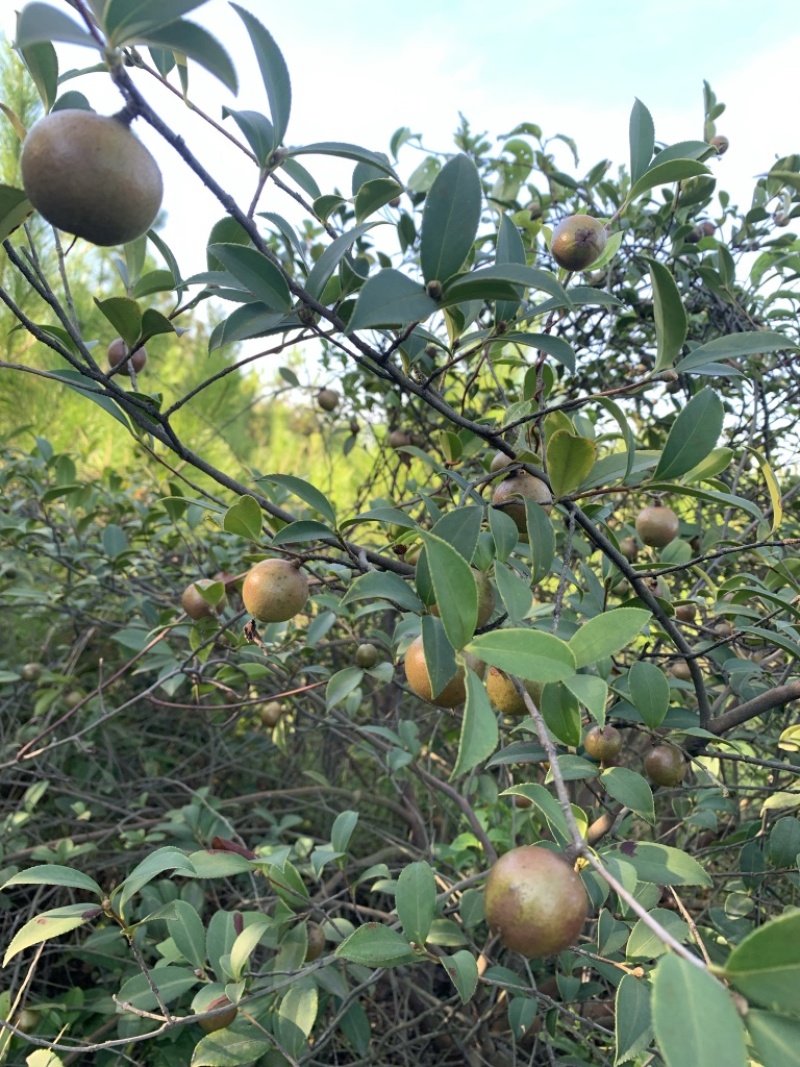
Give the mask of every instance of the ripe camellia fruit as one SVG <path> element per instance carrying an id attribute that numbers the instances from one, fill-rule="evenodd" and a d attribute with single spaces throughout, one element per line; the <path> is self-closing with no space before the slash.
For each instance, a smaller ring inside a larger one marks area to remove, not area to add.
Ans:
<path id="1" fill-rule="evenodd" d="M 695 619 L 697 612 L 696 604 L 691 603 L 676 605 L 675 612 L 676 618 L 683 622 L 691 622 Z"/>
<path id="2" fill-rule="evenodd" d="M 396 449 L 410 445 L 412 441 L 411 435 L 407 431 L 400 429 L 392 430 L 388 435 L 387 440 L 389 447 Z"/>
<path id="3" fill-rule="evenodd" d="M 238 1008 L 232 1004 L 226 995 L 222 995 L 211 1002 L 205 1010 L 209 1011 L 221 1008 L 226 1004 L 230 1005 L 229 1010 L 199 1021 L 199 1025 L 206 1033 L 210 1033 L 227 1028 L 235 1019 L 238 1013 Z"/>
<path id="4" fill-rule="evenodd" d="M 498 935 L 505 947 L 529 957 L 542 957 L 563 951 L 576 941 L 586 919 L 589 903 L 587 894 L 579 875 L 561 856 L 539 846 L 529 845 L 513 849 L 503 855 L 490 870 L 486 883 L 484 904 L 486 918 L 491 930 Z"/>
<path id="5" fill-rule="evenodd" d="M 691 672 L 687 661 L 683 659 L 679 659 L 672 663 L 669 669 L 671 676 L 677 679 L 689 682 L 692 678 Z"/>
<path id="6" fill-rule="evenodd" d="M 669 507 L 656 505 L 643 508 L 636 518 L 635 523 L 636 530 L 643 543 L 651 547 L 664 548 L 678 536 L 679 528 L 678 515 Z"/>
<path id="7" fill-rule="evenodd" d="M 355 655 L 356 665 L 363 669 L 369 669 L 375 666 L 379 658 L 379 651 L 375 645 L 371 643 L 362 643 L 357 648 Z"/>
<path id="8" fill-rule="evenodd" d="M 280 559 L 267 559 L 256 564 L 246 575 L 242 589 L 242 596 L 245 608 L 249 614 L 260 621 L 269 623 L 287 621 L 303 610 L 308 598 L 308 582 L 304 573 L 291 561 Z"/>
<path id="9" fill-rule="evenodd" d="M 557 264 L 568 271 L 580 271 L 585 269 L 601 256 L 606 244 L 607 234 L 604 224 L 597 219 L 583 214 L 566 217 L 558 224 L 553 232 L 550 250 Z"/>
<path id="10" fill-rule="evenodd" d="M 129 350 L 122 338 L 117 338 L 108 346 L 107 356 L 110 367 L 115 368 L 123 363 L 120 373 L 129 375 L 131 366 L 136 374 L 142 371 L 147 361 L 147 352 L 145 347 L 137 349 L 127 361 Z"/>
<path id="11" fill-rule="evenodd" d="M 485 687 L 490 701 L 495 708 L 503 714 L 512 716 L 525 715 L 528 710 L 524 700 L 507 674 L 495 667 L 490 667 L 485 678 Z M 542 683 L 531 681 L 523 681 L 524 685 L 534 702 L 538 707 L 541 701 L 543 687 Z"/>
<path id="12" fill-rule="evenodd" d="M 269 728 L 274 728 L 283 715 L 285 710 L 283 705 L 277 701 L 270 701 L 262 706 L 259 710 L 259 718 L 263 725 Z"/>
<path id="13" fill-rule="evenodd" d="M 493 588 L 490 580 L 486 574 L 476 568 L 471 568 L 476 583 L 478 595 L 478 605 L 477 628 L 484 626 L 493 614 L 495 606 L 495 597 Z M 431 615 L 440 616 L 438 605 L 433 604 L 430 609 Z"/>
<path id="14" fill-rule="evenodd" d="M 422 699 L 444 708 L 452 708 L 463 702 L 466 698 L 465 668 L 460 665 L 455 675 L 434 699 L 423 648 L 423 639 L 419 635 L 409 646 L 405 653 L 404 664 L 408 685 Z M 464 659 L 472 670 L 482 676 L 485 665 L 474 657 L 466 653 Z"/>
<path id="15" fill-rule="evenodd" d="M 101 246 L 124 244 L 142 236 L 153 224 L 160 208 L 163 192 L 161 173 L 153 157 L 122 120 L 79 109 L 63 109 L 52 112 L 34 125 L 25 137 L 20 162 L 24 189 L 32 204 L 53 226 Z"/>
<path id="16" fill-rule="evenodd" d="M 215 584 L 214 579 L 202 578 L 186 587 L 181 596 L 181 605 L 185 613 L 194 620 L 212 616 L 215 612 L 219 612 L 224 608 L 225 598 L 224 596 L 214 609 L 202 596 L 198 590 Z"/>
<path id="17" fill-rule="evenodd" d="M 676 786 L 682 782 L 687 770 L 687 764 L 682 754 L 673 744 L 663 743 L 652 748 L 644 758 L 644 767 L 647 775 L 654 784 L 665 787 L 671 787 Z"/>
<path id="18" fill-rule="evenodd" d="M 635 538 L 629 536 L 621 539 L 619 543 L 620 553 L 630 562 L 634 562 L 638 555 L 639 547 Z"/>
<path id="19" fill-rule="evenodd" d="M 610 725 L 600 726 L 595 724 L 585 734 L 583 740 L 584 749 L 591 758 L 604 762 L 615 759 L 620 753 L 622 746 L 622 736 L 616 728 Z"/>
<path id="20" fill-rule="evenodd" d="M 320 408 L 327 412 L 331 412 L 335 411 L 339 404 L 340 398 L 338 391 L 328 388 L 323 388 L 317 395 L 317 402 Z"/>
<path id="21" fill-rule="evenodd" d="M 493 495 L 492 505 L 504 511 L 512 518 L 521 534 L 527 535 L 527 519 L 524 502 L 525 497 L 541 505 L 549 512 L 552 507 L 553 499 L 551 491 L 542 480 L 523 470 L 519 470 L 505 478 L 498 484 Z"/>

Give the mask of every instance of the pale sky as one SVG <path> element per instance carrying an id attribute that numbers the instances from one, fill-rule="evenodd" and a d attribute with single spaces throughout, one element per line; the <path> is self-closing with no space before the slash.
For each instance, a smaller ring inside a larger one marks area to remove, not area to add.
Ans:
<path id="1" fill-rule="evenodd" d="M 653 113 L 658 141 L 702 138 L 702 84 L 705 77 L 727 109 L 716 125 L 732 142 L 728 154 L 714 163 L 720 182 L 740 204 L 748 203 L 753 176 L 767 169 L 777 156 L 800 150 L 800 124 L 797 118 L 797 56 L 800 51 L 800 2 L 777 0 L 757 5 L 748 0 L 608 0 L 602 5 L 590 0 L 509 0 L 496 6 L 475 0 L 408 0 L 400 6 L 373 0 L 309 0 L 298 4 L 240 0 L 269 29 L 284 54 L 292 78 L 293 106 L 286 142 L 293 145 L 319 140 L 351 141 L 384 152 L 396 127 L 405 125 L 422 134 L 426 148 L 450 151 L 459 111 L 493 140 L 523 121 L 538 123 L 546 135 L 565 133 L 578 141 L 582 173 L 601 158 L 627 163 L 629 112 L 637 96 Z M 223 213 L 209 193 L 160 140 L 139 121 L 134 128 L 155 154 L 165 175 L 167 222 L 163 237 L 177 250 L 184 274 L 203 268 L 205 239 L 211 222 Z M 224 0 L 212 0 L 188 16 L 210 28 L 228 49 L 241 76 L 238 98 L 190 64 L 190 96 L 218 122 L 225 102 L 234 108 L 266 111 L 266 97 L 242 23 Z M 221 140 L 148 77 L 136 79 L 150 101 L 227 188 L 246 206 L 256 178 L 245 156 L 221 148 Z M 81 89 L 99 112 L 117 110 L 119 98 L 103 75 L 89 75 L 66 86 Z M 335 182 L 349 192 L 350 162 L 334 170 L 316 157 L 302 159 L 327 193 Z M 62 70 L 95 62 L 95 55 L 87 50 L 58 46 Z M 270 189 L 260 203 L 261 209 L 288 213 L 286 198 Z M 14 18 L 11 2 L 0 3 L 0 28 L 13 38 Z M 412 149 L 403 149 L 398 169 L 404 178 L 421 158 Z M 571 169 L 566 155 L 558 159 L 564 169 Z M 63 0 L 50 1 L 69 12 Z"/>

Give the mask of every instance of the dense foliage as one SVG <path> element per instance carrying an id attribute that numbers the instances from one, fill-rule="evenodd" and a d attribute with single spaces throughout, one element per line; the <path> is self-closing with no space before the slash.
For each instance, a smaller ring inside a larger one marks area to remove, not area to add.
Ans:
<path id="1" fill-rule="evenodd" d="M 715 125 L 725 108 L 705 86 L 701 138 L 664 146 L 640 101 L 632 109 L 628 168 L 603 161 L 580 173 L 574 144 L 526 121 L 496 141 L 462 123 L 451 155 L 428 154 L 408 128 L 395 131 L 385 152 L 337 142 L 292 147 L 290 78 L 276 41 L 240 7 L 263 77 L 270 115 L 225 109 L 220 149 L 250 158 L 253 201 L 239 206 L 159 115 L 159 95 L 178 85 L 190 100 L 194 62 L 235 88 L 236 71 L 216 40 L 184 18 L 200 1 L 72 0 L 22 9 L 16 44 L 27 73 L 9 56 L 5 122 L 23 140 L 34 84 L 46 110 L 90 105 L 60 74 L 54 40 L 94 49 L 83 87 L 110 76 L 134 125 L 147 122 L 216 195 L 226 216 L 208 220 L 208 262 L 184 270 L 155 227 L 116 254 L 56 234 L 33 211 L 15 171 L 0 192 L 4 332 L 2 438 L 0 713 L 0 912 L 5 979 L 0 994 L 0 1063 L 185 1065 L 478 1064 L 787 1067 L 800 1049 L 800 719 L 797 422 L 797 301 L 800 156 L 770 162 L 743 209 L 718 188 L 726 167 Z M 533 842 L 558 852 L 579 872 L 591 909 L 575 944 L 546 958 L 524 958 L 484 921 L 484 879 L 499 855 Z M 310 579 L 309 603 L 288 622 L 254 623 L 241 604 L 242 579 L 257 560 L 291 559 Z M 607 222 L 602 255 L 575 275 L 555 265 L 548 248 L 553 227 L 579 213 Z M 115 335 L 150 354 L 139 374 L 110 373 L 101 354 Z M 319 154 L 353 162 L 351 189 L 320 189 L 313 168 Z M 265 186 L 286 193 L 286 215 L 258 209 Z M 86 414 L 83 427 L 51 416 L 62 405 Z M 586 729 L 611 724 L 611 756 Z M 572 150 L 577 174 L 559 169 L 555 147 Z"/>

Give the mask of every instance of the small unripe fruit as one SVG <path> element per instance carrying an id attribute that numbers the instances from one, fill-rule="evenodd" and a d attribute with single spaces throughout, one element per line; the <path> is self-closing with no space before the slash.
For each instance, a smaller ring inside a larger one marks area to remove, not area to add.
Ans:
<path id="1" fill-rule="evenodd" d="M 648 506 L 641 510 L 635 521 L 636 530 L 643 543 L 651 547 L 664 548 L 678 536 L 679 528 L 678 516 L 671 508 L 663 506 Z"/>
<path id="2" fill-rule="evenodd" d="M 556 227 L 553 233 L 550 251 L 559 266 L 569 271 L 580 271 L 585 269 L 597 260 L 605 249 L 607 234 L 603 223 L 587 215 L 579 214 L 564 218 Z"/>
<path id="3" fill-rule="evenodd" d="M 311 962 L 317 959 L 324 951 L 326 940 L 324 932 L 321 926 L 313 921 L 306 924 L 307 940 L 307 949 L 305 957 L 305 962 Z"/>
<path id="4" fill-rule="evenodd" d="M 264 726 L 271 728 L 275 727 L 283 715 L 285 710 L 283 705 L 277 701 L 270 701 L 262 706 L 258 712 L 260 720 Z"/>
<path id="5" fill-rule="evenodd" d="M 645 757 L 644 766 L 646 774 L 654 784 L 665 787 L 674 787 L 682 782 L 686 774 L 687 764 L 681 752 L 674 746 L 668 743 L 662 743 L 652 748 Z"/>
<path id="6" fill-rule="evenodd" d="M 85 698 L 84 693 L 76 689 L 68 691 L 64 696 L 64 703 L 68 709 L 72 710 L 82 703 Z"/>
<path id="7" fill-rule="evenodd" d="M 321 389 L 317 396 L 317 402 L 320 408 L 327 412 L 331 412 L 335 411 L 339 404 L 340 400 L 340 396 L 338 392 L 329 388 Z"/>
<path id="8" fill-rule="evenodd" d="M 498 450 L 493 457 L 490 464 L 490 471 L 494 473 L 498 472 L 515 461 L 510 456 L 503 452 Z"/>
<path id="9" fill-rule="evenodd" d="M 145 347 L 137 349 L 130 358 L 126 360 L 129 350 L 122 338 L 117 338 L 108 346 L 107 355 L 109 365 L 112 369 L 122 364 L 120 373 L 129 376 L 131 367 L 136 374 L 142 371 L 147 361 L 147 352 Z"/>
<path id="10" fill-rule="evenodd" d="M 181 605 L 184 612 L 194 620 L 212 616 L 215 612 L 219 612 L 224 608 L 225 596 L 214 609 L 202 596 L 198 589 L 207 588 L 215 583 L 212 579 L 202 578 L 186 587 L 181 596 Z"/>
<path id="11" fill-rule="evenodd" d="M 220 1008 L 226 1004 L 230 1004 L 229 1010 L 199 1021 L 200 1027 L 207 1033 L 215 1032 L 226 1028 L 233 1023 L 238 1013 L 238 1009 L 235 1005 L 231 1004 L 229 999 L 226 995 L 222 995 L 211 1002 L 208 1006 L 206 1010 L 212 1010 Z"/>
<path id="12" fill-rule="evenodd" d="M 621 539 L 619 543 L 620 552 L 629 562 L 633 562 L 637 558 L 639 551 L 639 547 L 635 538 L 629 536 Z"/>
<path id="13" fill-rule="evenodd" d="M 411 444 L 411 436 L 406 430 L 397 429 L 390 432 L 387 438 L 387 443 L 390 447 L 395 449 L 407 446 Z"/>
<path id="14" fill-rule="evenodd" d="M 426 284 L 426 293 L 431 299 L 437 301 L 441 299 L 443 294 L 443 288 L 441 283 L 438 279 L 433 279 Z"/>
<path id="15" fill-rule="evenodd" d="M 683 622 L 691 622 L 695 619 L 697 612 L 696 604 L 690 603 L 677 605 L 674 612 L 677 619 Z"/>
<path id="16" fill-rule="evenodd" d="M 521 534 L 527 535 L 527 518 L 524 501 L 526 498 L 541 505 L 547 512 L 551 511 L 553 500 L 552 493 L 543 481 L 524 470 L 514 472 L 502 480 L 495 489 L 492 500 L 493 506 L 504 511 L 512 518 Z"/>
<path id="17" fill-rule="evenodd" d="M 281 559 L 269 559 L 258 562 L 246 575 L 242 589 L 242 597 L 246 611 L 256 619 L 267 623 L 287 621 L 303 610 L 308 598 L 308 582 L 304 573 L 291 562 Z"/>
<path id="18" fill-rule="evenodd" d="M 727 137 L 723 135 L 718 135 L 713 137 L 712 137 L 709 143 L 713 145 L 717 150 L 718 154 L 722 155 L 729 149 L 729 141 Z"/>
<path id="19" fill-rule="evenodd" d="M 356 665 L 363 669 L 369 669 L 375 666 L 379 658 L 379 652 L 376 646 L 370 643 L 362 643 L 357 648 L 355 656 Z"/>
<path id="20" fill-rule="evenodd" d="M 484 905 L 486 918 L 492 932 L 497 933 L 505 947 L 529 957 L 541 957 L 560 952 L 572 945 L 579 936 L 588 912 L 588 896 L 579 875 L 561 856 L 537 846 L 522 846 L 505 853 L 492 867 L 486 882 Z"/>
<path id="21" fill-rule="evenodd" d="M 584 749 L 590 757 L 599 761 L 607 761 L 615 759 L 620 753 L 622 746 L 622 735 L 615 727 L 608 725 L 602 726 L 594 725 L 585 734 L 583 740 Z"/>
<path id="22" fill-rule="evenodd" d="M 20 669 L 20 675 L 24 681 L 29 682 L 37 681 L 41 676 L 43 672 L 43 668 L 42 664 L 35 662 L 31 662 L 23 665 Z"/>

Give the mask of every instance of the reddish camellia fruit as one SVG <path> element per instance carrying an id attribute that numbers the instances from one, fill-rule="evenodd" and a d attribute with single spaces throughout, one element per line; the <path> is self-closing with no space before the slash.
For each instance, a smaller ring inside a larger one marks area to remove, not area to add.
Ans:
<path id="1" fill-rule="evenodd" d="M 491 930 L 498 935 L 505 946 L 530 958 L 546 956 L 563 951 L 576 941 L 586 920 L 589 904 L 587 893 L 578 874 L 560 855 L 538 846 L 530 845 L 513 849 L 502 856 L 490 870 L 486 883 L 484 904 L 486 918 Z"/>
<path id="2" fill-rule="evenodd" d="M 643 508 L 636 518 L 635 523 L 636 530 L 643 543 L 651 547 L 664 548 L 678 536 L 679 530 L 679 522 L 678 517 L 672 509 L 668 507 L 656 505 Z"/>
<path id="3" fill-rule="evenodd" d="M 229 1010 L 220 1012 L 213 1016 L 199 1020 L 200 1027 L 207 1033 L 215 1032 L 226 1028 L 232 1024 L 238 1013 L 238 1009 L 236 1005 L 232 1004 L 226 995 L 222 995 L 211 1002 L 208 1006 L 206 1010 L 210 1011 L 221 1008 L 226 1004 L 230 1005 Z"/>
<path id="4" fill-rule="evenodd" d="M 265 623 L 287 621 L 303 610 L 308 598 L 308 581 L 304 573 L 291 561 L 280 559 L 267 559 L 256 564 L 246 575 L 242 588 L 242 596 L 245 608 L 255 619 Z"/>
<path id="5" fill-rule="evenodd" d="M 644 758 L 644 767 L 647 775 L 654 784 L 664 787 L 673 787 L 679 785 L 686 775 L 687 765 L 683 755 L 675 746 L 668 743 L 661 743 L 650 750 Z"/>
<path id="6" fill-rule="evenodd" d="M 564 219 L 558 224 L 553 232 L 550 251 L 559 266 L 571 272 L 584 270 L 597 260 L 605 249 L 607 238 L 607 232 L 603 223 L 589 215 L 577 214 Z"/>
<path id="7" fill-rule="evenodd" d="M 677 605 L 674 612 L 677 619 L 683 622 L 691 622 L 695 619 L 697 612 L 697 608 L 695 604 L 691 603 Z"/>
<path id="8" fill-rule="evenodd" d="M 710 142 L 717 150 L 718 154 L 722 155 L 729 149 L 729 139 L 723 135 L 718 135 L 711 138 Z"/>
<path id="9" fill-rule="evenodd" d="M 120 374 L 129 375 L 131 366 L 136 374 L 142 371 L 147 361 L 147 352 L 145 347 L 137 349 L 130 358 L 126 360 L 129 350 L 122 338 L 117 338 L 108 346 L 107 353 L 108 363 L 112 369 L 122 364 Z"/>

